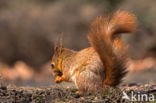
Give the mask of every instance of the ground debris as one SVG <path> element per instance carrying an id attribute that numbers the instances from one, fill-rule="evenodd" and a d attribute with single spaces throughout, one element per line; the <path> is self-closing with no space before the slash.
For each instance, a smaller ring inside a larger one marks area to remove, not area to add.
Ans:
<path id="1" fill-rule="evenodd" d="M 75 94 L 76 90 L 74 87 L 69 88 L 61 87 L 63 86 L 58 86 L 52 85 L 54 86 L 36 88 L 34 87 L 20 87 L 12 86 L 14 87 L 8 86 L 0 86 L 0 103 L 129 103 L 129 101 L 122 99 L 123 93 L 122 95 L 122 91 L 126 91 L 127 92 L 132 90 L 137 91 L 152 93 L 156 94 L 156 85 L 152 84 L 139 85 L 137 84 L 138 85 L 134 85 L 128 86 L 130 85 L 121 86 L 118 88 L 110 88 L 106 90 L 107 91 L 101 93 L 87 94 L 82 96 Z"/>

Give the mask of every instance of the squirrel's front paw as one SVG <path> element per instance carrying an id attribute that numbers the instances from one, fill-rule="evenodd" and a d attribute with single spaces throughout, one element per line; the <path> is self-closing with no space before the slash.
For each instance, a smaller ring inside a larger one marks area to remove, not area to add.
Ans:
<path id="1" fill-rule="evenodd" d="M 63 78 L 61 76 L 57 76 L 54 81 L 55 83 L 59 83 L 63 81 Z"/>

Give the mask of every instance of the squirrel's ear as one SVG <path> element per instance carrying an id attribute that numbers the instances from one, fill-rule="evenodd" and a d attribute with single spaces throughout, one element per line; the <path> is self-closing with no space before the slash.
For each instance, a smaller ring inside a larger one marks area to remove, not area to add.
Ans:
<path id="1" fill-rule="evenodd" d="M 54 47 L 54 51 L 57 53 L 61 53 L 63 46 L 58 45 Z"/>
<path id="2" fill-rule="evenodd" d="M 55 46 L 54 49 L 55 53 L 56 52 L 59 50 L 59 46 Z"/>
<path id="3" fill-rule="evenodd" d="M 62 37 L 58 38 L 58 40 L 54 47 L 54 52 L 58 54 L 58 56 L 61 52 L 62 53 L 63 48 L 62 50 L 63 47 L 62 38 L 60 38 Z"/>

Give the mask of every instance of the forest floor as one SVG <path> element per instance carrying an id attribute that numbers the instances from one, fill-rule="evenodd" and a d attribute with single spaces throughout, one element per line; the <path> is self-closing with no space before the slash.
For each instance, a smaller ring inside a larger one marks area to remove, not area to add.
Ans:
<path id="1" fill-rule="evenodd" d="M 101 93 L 89 94 L 83 95 L 79 95 L 75 94 L 76 89 L 73 87 L 68 88 L 66 87 L 56 85 L 56 86 L 54 85 L 46 87 L 42 87 L 38 88 L 34 87 L 19 87 L 8 85 L 7 86 L 1 85 L 0 88 L 0 103 L 131 103 L 130 100 L 125 99 L 121 98 L 123 97 L 123 90 L 128 96 L 132 96 L 132 95 L 128 93 L 134 92 L 137 93 L 138 96 L 134 95 L 135 98 L 138 98 L 140 95 L 140 101 L 141 99 L 141 95 L 143 94 L 147 94 L 147 96 L 149 96 L 154 95 L 154 99 L 155 101 L 149 103 L 156 103 L 156 84 L 147 84 L 141 85 L 137 84 L 133 83 L 135 84 L 131 84 L 119 86 L 119 88 L 110 88 L 105 91 L 106 92 Z M 153 98 L 151 97 L 148 101 L 152 100 Z M 147 99 L 145 98 L 144 98 L 145 100 Z"/>

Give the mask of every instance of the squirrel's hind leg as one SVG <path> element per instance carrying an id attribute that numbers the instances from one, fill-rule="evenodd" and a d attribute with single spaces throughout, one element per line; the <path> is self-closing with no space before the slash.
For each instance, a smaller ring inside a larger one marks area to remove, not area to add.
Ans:
<path id="1" fill-rule="evenodd" d="M 102 80 L 99 75 L 98 75 L 93 72 L 89 71 L 85 70 L 87 71 L 83 71 L 77 74 L 76 73 L 75 80 L 75 84 L 78 89 L 80 93 L 88 93 L 97 92 L 101 91 L 103 87 L 103 83 Z"/>

